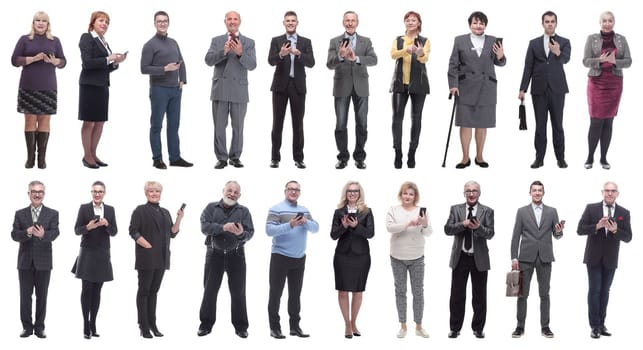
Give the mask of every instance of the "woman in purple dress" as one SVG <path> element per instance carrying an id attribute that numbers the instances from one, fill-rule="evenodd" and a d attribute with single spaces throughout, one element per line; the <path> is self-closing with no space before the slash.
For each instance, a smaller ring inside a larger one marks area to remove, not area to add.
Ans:
<path id="1" fill-rule="evenodd" d="M 22 68 L 18 94 L 17 111 L 25 115 L 25 124 L 24 131 L 27 149 L 27 160 L 24 168 L 33 168 L 36 161 L 36 149 L 37 151 L 37 164 L 40 169 L 47 168 L 45 159 L 50 130 L 50 116 L 57 113 L 57 83 L 55 69 L 65 67 L 66 61 L 61 44 L 58 38 L 52 35 L 49 17 L 45 12 L 39 11 L 34 15 L 31 30 L 29 34 L 21 36 L 16 45 L 11 60 L 13 65 Z"/>
<path id="2" fill-rule="evenodd" d="M 585 44 L 583 64 L 590 69 L 588 75 L 587 95 L 590 118 L 590 126 L 588 134 L 589 153 L 584 166 L 587 170 L 593 167 L 594 153 L 599 141 L 601 145 L 601 155 L 600 162 L 603 169 L 610 169 L 610 165 L 607 161 L 606 155 L 611 141 L 613 119 L 617 114 L 623 87 L 623 68 L 631 67 L 631 59 L 629 47 L 625 37 L 613 31 L 615 20 L 613 13 L 606 11 L 600 15 L 600 21 L 601 28 L 600 33 L 589 35 Z"/>

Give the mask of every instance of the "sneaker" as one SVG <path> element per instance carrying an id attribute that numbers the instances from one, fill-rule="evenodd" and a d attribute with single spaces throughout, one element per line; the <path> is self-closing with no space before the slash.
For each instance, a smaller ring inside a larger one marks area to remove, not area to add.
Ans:
<path id="1" fill-rule="evenodd" d="M 425 338 L 429 338 L 429 334 L 427 333 L 425 329 L 421 328 L 422 329 L 416 329 L 415 332 L 416 335 Z"/>
<path id="2" fill-rule="evenodd" d="M 405 338 L 407 334 L 407 330 L 401 328 L 397 333 L 397 338 Z"/>

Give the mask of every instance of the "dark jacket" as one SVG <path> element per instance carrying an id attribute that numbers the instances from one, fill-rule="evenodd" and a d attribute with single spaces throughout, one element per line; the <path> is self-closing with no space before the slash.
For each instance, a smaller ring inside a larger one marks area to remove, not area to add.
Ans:
<path id="1" fill-rule="evenodd" d="M 135 244 L 135 252 L 136 256 L 135 267 L 136 270 L 170 269 L 170 239 L 175 237 L 177 233 L 172 233 L 171 230 L 173 223 L 171 216 L 168 210 L 159 206 L 158 204 L 146 203 L 137 207 L 132 214 L 129 229 L 130 236 L 136 241 L 138 238 L 143 237 L 151 244 L 152 248 L 144 248 L 138 244 Z"/>
<path id="2" fill-rule="evenodd" d="M 370 208 L 365 212 L 357 212 L 358 225 L 354 228 L 350 227 L 344 228 L 341 221 L 343 216 L 347 214 L 347 207 L 335 209 L 333 217 L 330 235 L 333 240 L 338 240 L 335 254 L 344 254 L 365 255 L 370 253 L 368 240 L 374 236 L 374 220 L 372 212 Z"/>
<path id="3" fill-rule="evenodd" d="M 413 94 L 429 94 L 430 88 L 426 68 L 426 64 L 418 62 L 414 52 L 412 55 L 410 70 L 410 81 L 408 87 L 408 93 Z M 396 59 L 395 70 L 390 90 L 390 92 L 397 93 L 404 93 L 405 91 L 403 81 L 403 58 Z M 403 35 L 397 38 L 397 47 L 399 51 L 403 48 L 404 40 Z M 417 39 L 423 47 L 427 40 L 427 38 L 418 35 Z"/>
<path id="4" fill-rule="evenodd" d="M 82 67 L 79 82 L 81 85 L 108 86 L 110 85 L 110 73 L 118 68 L 118 65 L 114 65 L 113 63 L 107 64 L 108 52 L 98 38 L 94 38 L 91 33 L 83 33 L 80 39 L 79 46 L 81 55 Z"/>
<path id="5" fill-rule="evenodd" d="M 33 225 L 33 221 L 31 211 L 31 206 L 16 211 L 11 234 L 13 240 L 20 243 L 17 265 L 18 269 L 33 269 L 41 271 L 52 270 L 52 243 L 59 235 L 59 215 L 57 211 L 42 205 L 37 223 L 44 228 L 45 233 L 42 239 L 34 236 L 27 235 L 27 229 Z"/>
<path id="6" fill-rule="evenodd" d="M 75 226 L 75 231 L 76 235 L 81 235 L 81 242 L 80 246 L 86 248 L 93 248 L 110 249 L 110 236 L 115 236 L 117 233 L 117 226 L 115 216 L 115 211 L 113 207 L 108 205 L 103 204 L 104 208 L 104 218 L 109 222 L 109 226 L 102 226 L 90 231 L 86 230 L 86 226 L 94 217 L 93 203 L 91 202 L 86 204 L 82 204 L 79 209 Z"/>
<path id="7" fill-rule="evenodd" d="M 237 204 L 229 208 L 225 207 L 222 201 L 209 203 L 203 211 L 200 218 L 202 234 L 206 235 L 205 244 L 209 248 L 227 252 L 243 247 L 245 243 L 253 237 L 254 232 L 254 228 L 250 212 L 245 206 Z M 239 236 L 223 230 L 223 225 L 230 222 L 241 223 L 245 231 Z"/>
<path id="8" fill-rule="evenodd" d="M 586 235 L 587 239 L 583 262 L 589 266 L 602 266 L 612 269 L 616 269 L 618 265 L 618 259 L 620 243 L 622 241 L 626 243 L 631 241 L 632 237 L 632 233 L 630 221 L 630 212 L 617 204 L 614 209 L 614 219 L 617 224 L 617 230 L 616 234 L 606 234 L 604 229 L 596 230 L 596 225 L 603 216 L 603 202 L 600 202 L 587 205 L 579 222 L 577 232 L 580 235 Z"/>
<path id="9" fill-rule="evenodd" d="M 286 34 L 272 38 L 268 58 L 268 62 L 271 66 L 275 66 L 275 70 L 270 91 L 276 92 L 286 92 L 287 87 L 290 79 L 290 74 L 291 60 L 289 55 L 282 58 L 279 57 L 280 49 L 288 40 Z M 296 48 L 302 53 L 293 59 L 294 67 L 294 82 L 296 89 L 299 94 L 306 94 L 306 74 L 305 67 L 311 68 L 315 65 L 315 61 L 311 41 L 309 39 L 297 34 Z"/>

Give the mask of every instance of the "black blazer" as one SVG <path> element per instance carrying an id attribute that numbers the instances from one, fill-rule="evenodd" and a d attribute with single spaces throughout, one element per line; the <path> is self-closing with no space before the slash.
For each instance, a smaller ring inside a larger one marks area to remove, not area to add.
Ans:
<path id="1" fill-rule="evenodd" d="M 44 271 L 52 269 L 52 243 L 59 235 L 59 215 L 57 211 L 43 205 L 40 212 L 38 222 L 45 229 L 45 233 L 42 239 L 33 236 L 29 237 L 26 230 L 33 225 L 31 210 L 31 206 L 16 211 L 13 224 L 13 228 L 11 235 L 14 241 L 20 242 L 17 265 L 17 269 L 32 269 Z"/>
<path id="2" fill-rule="evenodd" d="M 288 42 L 287 35 L 285 34 L 272 38 L 268 58 L 268 63 L 272 66 L 276 66 L 271 87 L 271 91 L 278 92 L 285 92 L 290 78 L 290 74 L 291 60 L 289 55 L 282 58 L 279 57 L 279 53 L 282 46 Z M 309 39 L 297 34 L 296 48 L 301 52 L 300 56 L 296 56 L 294 60 L 294 81 L 296 89 L 299 94 L 304 94 L 307 92 L 306 85 L 306 76 L 305 67 L 313 67 L 315 63 L 312 45 Z"/>
<path id="3" fill-rule="evenodd" d="M 115 216 L 115 211 L 113 207 L 108 205 L 103 204 L 104 208 L 103 216 L 108 221 L 109 225 L 108 227 L 102 226 L 90 231 L 86 230 L 86 226 L 94 217 L 93 203 L 91 201 L 90 203 L 81 205 L 79 209 L 75 226 L 75 231 L 76 235 L 81 235 L 81 247 L 90 248 L 95 248 L 110 249 L 110 236 L 115 236 L 117 233 L 117 226 Z"/>
<path id="4" fill-rule="evenodd" d="M 144 248 L 135 243 L 135 252 L 136 256 L 135 267 L 136 270 L 170 269 L 170 239 L 175 237 L 177 233 L 172 233 L 171 230 L 173 223 L 171 216 L 168 210 L 156 204 L 147 203 L 139 206 L 132 213 L 129 229 L 130 236 L 136 241 L 139 237 L 143 237 L 153 246 L 150 248 Z"/>
<path id="5" fill-rule="evenodd" d="M 333 240 L 338 240 L 335 254 L 344 254 L 365 255 L 370 253 L 368 240 L 374 236 L 374 220 L 371 208 L 366 212 L 357 212 L 358 225 L 354 228 L 350 227 L 346 228 L 342 225 L 341 219 L 347 212 L 347 207 L 335 209 L 332 221 L 332 225 L 330 235 Z"/>
<path id="6" fill-rule="evenodd" d="M 587 237 L 585 252 L 583 262 L 590 266 L 594 266 L 601 265 L 607 268 L 616 269 L 618 265 L 618 258 L 620 241 L 626 242 L 630 242 L 632 238 L 630 219 L 630 211 L 617 204 L 614 211 L 614 219 L 617 224 L 617 230 L 616 234 L 606 234 L 604 229 L 596 230 L 596 225 L 603 216 L 603 202 L 600 202 L 587 205 L 579 222 L 577 232 L 580 235 L 586 235 Z"/>
<path id="7" fill-rule="evenodd" d="M 548 86 L 554 94 L 564 94 L 569 92 L 563 65 L 569 62 L 571 53 L 571 47 L 569 39 L 556 35 L 552 38 L 559 43 L 561 52 L 559 56 L 557 56 L 551 52 L 546 57 L 544 46 L 543 36 L 538 37 L 530 41 L 528 47 L 525 60 L 525 64 L 521 81 L 520 90 L 526 92 L 529 85 L 530 78 L 532 83 L 531 92 L 532 95 L 541 95 L 546 93 Z"/>
<path id="8" fill-rule="evenodd" d="M 79 82 L 82 85 L 105 86 L 109 86 L 110 82 L 109 73 L 118 68 L 118 65 L 114 65 L 113 63 L 107 64 L 108 52 L 98 38 L 94 38 L 91 33 L 83 33 L 80 39 L 79 46 L 81 55 L 82 67 Z"/>
<path id="9" fill-rule="evenodd" d="M 491 239 L 495 235 L 494 224 L 494 210 L 479 203 L 476 216 L 480 223 L 480 227 L 473 232 L 473 239 L 474 259 L 477 271 L 486 271 L 490 270 L 490 265 L 489 250 L 487 244 L 487 240 Z M 467 203 L 453 205 L 450 210 L 449 217 L 444 227 L 445 234 L 454 237 L 452 247 L 449 265 L 452 269 L 456 268 L 462 252 L 464 234 L 468 229 L 464 227 L 462 223 L 467 217 Z"/>

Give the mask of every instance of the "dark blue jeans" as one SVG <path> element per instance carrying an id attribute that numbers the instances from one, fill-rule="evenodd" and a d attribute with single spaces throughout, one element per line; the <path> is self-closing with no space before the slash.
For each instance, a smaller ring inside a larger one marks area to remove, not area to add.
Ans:
<path id="1" fill-rule="evenodd" d="M 163 124 L 163 116 L 167 115 L 166 130 L 169 158 L 170 162 L 180 159 L 180 142 L 178 132 L 180 121 L 180 114 L 182 90 L 177 87 L 150 86 L 150 96 L 149 94 L 151 105 L 150 130 L 149 136 L 153 160 L 162 160 L 162 153 L 161 132 Z"/>
<path id="2" fill-rule="evenodd" d="M 591 266 L 587 265 L 589 286 L 588 297 L 588 313 L 590 326 L 592 329 L 597 328 L 604 327 L 604 324 L 606 316 L 606 311 L 609 299 L 609 292 L 615 273 L 615 269 L 607 268 L 601 265 Z"/>
<path id="3" fill-rule="evenodd" d="M 335 136 L 338 152 L 337 159 L 346 161 L 349 159 L 347 126 L 349 106 L 352 98 L 355 117 L 355 132 L 356 142 L 353 157 L 355 161 L 362 161 L 366 159 L 365 145 L 367 138 L 367 125 L 368 103 L 368 96 L 362 97 L 353 92 L 352 96 L 340 97 L 335 97 L 335 105 L 336 121 Z"/>

